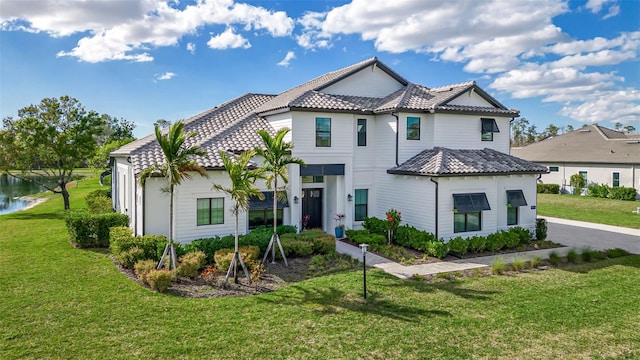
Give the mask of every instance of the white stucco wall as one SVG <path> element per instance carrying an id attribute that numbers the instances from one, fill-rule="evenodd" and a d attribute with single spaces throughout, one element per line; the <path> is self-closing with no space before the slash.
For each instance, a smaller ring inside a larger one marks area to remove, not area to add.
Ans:
<path id="1" fill-rule="evenodd" d="M 435 114 L 434 129 L 434 141 L 433 146 L 444 147 L 454 149 L 477 149 L 490 148 L 504 153 L 509 154 L 510 118 L 505 117 L 483 116 L 476 116 L 453 114 L 439 114 Z M 482 141 L 481 134 L 481 118 L 495 118 L 500 133 L 494 133 L 493 141 Z"/>

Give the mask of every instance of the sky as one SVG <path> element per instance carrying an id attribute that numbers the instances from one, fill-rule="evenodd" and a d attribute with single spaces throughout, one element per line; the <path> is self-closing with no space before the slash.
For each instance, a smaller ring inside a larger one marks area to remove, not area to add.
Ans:
<path id="1" fill-rule="evenodd" d="M 640 128 L 640 0 L 527 1 L 511 0 L 348 0 L 191 0 L 0 0 L 0 117 L 17 116 L 18 110 L 44 98 L 68 95 L 77 98 L 86 109 L 135 122 L 137 138 L 153 133 L 153 122 L 161 118 L 171 121 L 187 118 L 246 93 L 276 94 L 320 75 L 375 56 L 409 81 L 432 88 L 472 80 L 506 106 L 515 109 L 541 132 L 551 123 L 564 129 L 568 124 L 575 128 L 595 122 L 612 128 L 616 122 Z"/>

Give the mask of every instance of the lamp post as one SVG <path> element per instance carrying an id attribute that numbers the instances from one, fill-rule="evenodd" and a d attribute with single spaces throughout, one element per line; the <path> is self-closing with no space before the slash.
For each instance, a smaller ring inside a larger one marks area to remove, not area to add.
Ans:
<path id="1" fill-rule="evenodd" d="M 363 257 L 363 281 L 364 297 L 365 301 L 367 299 L 366 280 L 366 256 L 368 244 L 364 243 L 359 245 L 362 251 Z"/>

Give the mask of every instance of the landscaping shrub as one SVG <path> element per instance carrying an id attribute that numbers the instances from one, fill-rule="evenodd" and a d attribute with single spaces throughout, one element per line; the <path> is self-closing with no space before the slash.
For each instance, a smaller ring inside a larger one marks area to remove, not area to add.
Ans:
<path id="1" fill-rule="evenodd" d="M 156 247 L 155 258 L 159 260 L 162 258 L 162 255 L 169 241 L 163 235 L 163 238 L 157 239 L 156 243 L 155 241 Z M 176 257 L 179 258 L 183 256 L 186 252 L 183 247 L 181 243 L 174 241 L 173 243 Z M 152 235 L 155 236 L 159 236 L 157 235 Z"/>
<path id="2" fill-rule="evenodd" d="M 592 184 L 587 187 L 588 188 L 589 196 L 603 198 L 608 198 L 610 193 L 611 189 L 608 185 L 604 184 Z"/>
<path id="3" fill-rule="evenodd" d="M 277 226 L 277 233 L 280 235 L 290 233 L 297 233 L 297 226 L 293 225 L 283 225 L 285 224 Z"/>
<path id="4" fill-rule="evenodd" d="M 313 254 L 330 254 L 336 252 L 336 241 L 334 236 L 330 235 L 321 236 L 317 237 L 313 240 Z"/>
<path id="5" fill-rule="evenodd" d="M 475 253 L 484 252 L 486 249 L 487 238 L 484 236 L 479 235 L 475 235 L 469 239 L 469 249 L 470 251 Z"/>
<path id="6" fill-rule="evenodd" d="M 541 258 L 538 256 L 533 256 L 529 262 L 529 263 L 532 268 L 536 268 L 541 262 Z"/>
<path id="7" fill-rule="evenodd" d="M 357 235 L 349 239 L 359 245 L 364 243 L 370 245 L 370 246 L 387 244 L 387 240 L 386 236 L 378 234 L 364 234 L 360 235 Z"/>
<path id="8" fill-rule="evenodd" d="M 148 284 L 147 275 L 150 271 L 155 270 L 157 266 L 157 262 L 153 260 L 148 259 L 146 260 L 141 260 L 137 261 L 134 265 L 134 272 L 143 283 Z"/>
<path id="9" fill-rule="evenodd" d="M 396 237 L 395 239 L 398 244 L 403 246 L 427 253 L 428 253 L 428 245 L 430 241 L 436 241 L 434 234 L 424 231 L 419 230 L 414 227 L 405 224 L 397 228 L 395 233 Z"/>
<path id="10" fill-rule="evenodd" d="M 220 273 L 220 271 L 216 268 L 211 266 L 207 266 L 201 273 L 201 275 L 202 279 L 208 283 L 211 283 Z"/>
<path id="11" fill-rule="evenodd" d="M 369 230 L 370 233 L 383 235 L 386 236 L 387 234 L 387 221 L 373 217 L 365 217 L 364 221 L 363 221 L 362 225 L 365 229 Z"/>
<path id="12" fill-rule="evenodd" d="M 492 252 L 496 252 L 502 249 L 505 245 L 505 243 L 502 234 L 504 233 L 497 232 L 499 233 L 494 233 L 487 236 L 486 247 L 486 249 Z"/>
<path id="13" fill-rule="evenodd" d="M 111 198 L 111 190 L 109 189 L 100 189 L 89 192 L 85 197 L 85 201 L 86 199 L 88 201 L 98 197 L 104 197 Z"/>
<path id="14" fill-rule="evenodd" d="M 350 239 L 358 235 L 367 235 L 371 233 L 367 230 L 366 229 L 362 230 L 358 230 L 348 229 L 349 230 L 345 230 L 346 237 Z"/>
<path id="15" fill-rule="evenodd" d="M 531 235 L 529 231 L 529 230 L 523 228 L 518 226 L 512 228 L 511 227 L 508 231 L 514 233 L 518 236 L 519 240 L 519 244 L 524 245 L 529 244 L 531 239 Z"/>
<path id="16" fill-rule="evenodd" d="M 437 257 L 439 259 L 441 259 L 447 256 L 449 251 L 449 248 L 447 244 L 440 240 L 431 240 L 427 242 L 427 249 L 426 253 L 429 255 Z"/>
<path id="17" fill-rule="evenodd" d="M 560 262 L 560 258 L 559 254 L 555 251 L 551 251 L 549 254 L 549 261 L 551 265 L 557 266 Z"/>
<path id="18" fill-rule="evenodd" d="M 158 291 L 162 293 L 166 291 L 170 285 L 174 278 L 174 272 L 164 269 L 159 270 L 152 270 L 148 272 L 146 276 L 147 282 L 151 288 Z"/>
<path id="19" fill-rule="evenodd" d="M 97 196 L 90 198 L 88 197 L 86 198 L 87 208 L 90 213 L 95 214 L 113 213 L 113 208 L 112 199 L 105 196 Z"/>
<path id="20" fill-rule="evenodd" d="M 523 258 L 519 257 L 517 257 L 512 261 L 511 266 L 514 271 L 519 271 L 525 269 L 527 265 Z"/>
<path id="21" fill-rule="evenodd" d="M 560 190 L 560 185 L 558 184 L 539 184 L 541 183 L 537 184 L 537 193 L 555 194 L 559 194 Z"/>
<path id="22" fill-rule="evenodd" d="M 535 230 L 537 240 L 545 240 L 547 236 L 547 226 L 546 219 L 544 219 L 538 218 L 540 219 L 536 219 L 536 232 Z"/>
<path id="23" fill-rule="evenodd" d="M 570 177 L 570 183 L 573 188 L 573 194 L 576 195 L 580 195 L 581 191 L 581 189 L 585 187 L 586 183 L 584 177 L 580 174 L 575 174 Z"/>
<path id="24" fill-rule="evenodd" d="M 520 239 L 519 234 L 514 231 L 500 231 L 500 234 L 505 247 L 509 249 L 514 249 L 519 245 L 520 241 Z"/>
<path id="25" fill-rule="evenodd" d="M 449 240 L 448 244 L 449 248 L 449 250 L 463 256 L 467 253 L 469 246 L 470 242 L 462 237 L 459 236 L 457 237 Z"/>
<path id="26" fill-rule="evenodd" d="M 155 235 L 133 236 L 132 231 L 129 227 L 123 226 L 121 227 L 113 227 L 110 231 L 110 251 L 115 256 L 121 252 L 136 247 L 141 248 L 144 254 L 144 259 L 152 259 L 158 261 L 160 258 L 157 253 L 157 249 L 160 244 L 166 245 L 166 237 L 163 235 Z M 161 255 L 164 248 L 163 246 L 160 255 Z"/>
<path id="27" fill-rule="evenodd" d="M 625 256 L 629 255 L 629 252 L 624 249 L 618 248 L 614 248 L 616 249 L 607 249 L 606 252 L 607 257 L 612 258 L 616 258 Z"/>
<path id="28" fill-rule="evenodd" d="M 98 214 L 90 214 L 85 211 L 71 211 L 66 216 L 65 221 L 70 240 L 75 246 L 82 248 L 109 247 L 109 228 L 116 226 L 126 226 L 130 223 L 127 215 L 118 213 Z"/>
<path id="29" fill-rule="evenodd" d="M 185 254 L 182 258 L 180 264 L 177 268 L 177 274 L 181 276 L 187 276 L 185 277 L 195 278 L 198 274 L 199 269 L 206 263 L 206 256 L 204 252 L 200 251 L 193 251 Z"/>
<path id="30" fill-rule="evenodd" d="M 132 269 L 135 263 L 141 260 L 145 260 L 144 251 L 136 246 L 133 247 L 113 255 L 118 263 L 125 268 Z"/>
<path id="31" fill-rule="evenodd" d="M 582 249 L 581 254 L 581 258 L 583 262 L 589 262 L 592 260 L 594 251 L 589 248 L 590 247 L 586 247 Z"/>
<path id="32" fill-rule="evenodd" d="M 260 254 L 260 249 L 256 246 L 243 246 L 238 249 L 244 263 L 249 269 L 260 264 L 259 256 Z M 234 254 L 234 248 L 224 248 L 216 251 L 214 255 L 214 259 L 216 266 L 220 271 L 225 272 L 229 269 L 232 258 Z M 241 269 L 241 265 L 238 262 L 237 267 Z"/>
<path id="33" fill-rule="evenodd" d="M 576 250 L 572 248 L 570 249 L 569 249 L 566 255 L 567 261 L 572 263 L 576 263 L 577 261 L 577 257 L 578 255 Z"/>
<path id="34" fill-rule="evenodd" d="M 636 194 L 637 192 L 635 188 L 625 187 L 614 187 L 610 189 L 609 198 L 614 199 L 629 201 L 635 201 L 636 199 Z"/>
<path id="35" fill-rule="evenodd" d="M 506 269 L 506 265 L 502 257 L 499 257 L 492 263 L 491 268 L 492 272 L 494 275 L 498 275 L 503 274 Z"/>
<path id="36" fill-rule="evenodd" d="M 304 257 L 309 256 L 313 254 L 313 242 L 301 240 L 289 240 L 285 241 L 282 241 L 282 246 L 286 256 L 299 257 Z M 277 256 L 282 256 L 277 252 L 276 252 Z"/>

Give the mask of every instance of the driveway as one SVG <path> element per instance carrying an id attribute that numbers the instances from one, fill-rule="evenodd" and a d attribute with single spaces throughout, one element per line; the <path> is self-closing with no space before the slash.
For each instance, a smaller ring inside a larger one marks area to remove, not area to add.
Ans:
<path id="1" fill-rule="evenodd" d="M 635 254 L 640 254 L 640 229 L 634 229 L 591 223 L 548 217 L 542 217 L 547 219 L 548 229 L 548 234 L 547 239 L 560 243 L 567 246 L 579 249 L 585 247 L 589 247 L 595 250 L 600 250 L 616 248 L 621 248 Z M 639 217 L 639 228 L 640 226 L 640 215 Z"/>

